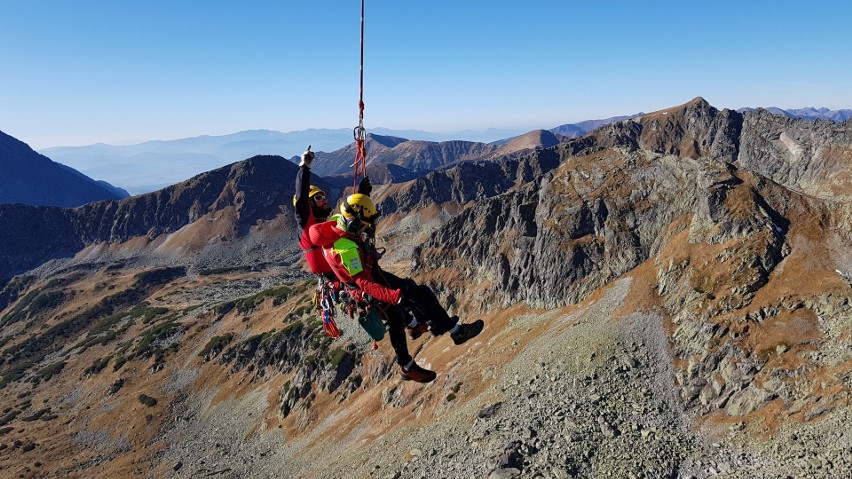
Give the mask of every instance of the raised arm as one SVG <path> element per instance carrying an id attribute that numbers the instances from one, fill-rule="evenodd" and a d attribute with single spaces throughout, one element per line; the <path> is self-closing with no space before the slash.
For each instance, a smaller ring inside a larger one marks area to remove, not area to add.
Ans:
<path id="1" fill-rule="evenodd" d="M 310 168 L 315 155 L 310 149 L 310 144 L 302 155 L 295 181 L 295 200 L 296 218 L 301 228 L 305 228 L 308 223 L 311 212 L 309 197 L 309 192 L 311 181 L 311 173 Z"/>

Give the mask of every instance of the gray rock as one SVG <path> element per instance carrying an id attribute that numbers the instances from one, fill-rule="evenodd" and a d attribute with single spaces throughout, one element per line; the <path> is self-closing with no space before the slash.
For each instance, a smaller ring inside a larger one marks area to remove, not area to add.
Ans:
<path id="1" fill-rule="evenodd" d="M 515 468 L 510 467 L 506 468 L 497 469 L 491 472 L 488 477 L 491 479 L 512 479 L 521 477 L 522 471 Z"/>
<path id="2" fill-rule="evenodd" d="M 752 385 L 743 390 L 736 393 L 732 396 L 725 409 L 728 414 L 734 416 L 743 416 L 755 410 L 768 402 L 775 397 L 772 393 L 756 386 Z"/>

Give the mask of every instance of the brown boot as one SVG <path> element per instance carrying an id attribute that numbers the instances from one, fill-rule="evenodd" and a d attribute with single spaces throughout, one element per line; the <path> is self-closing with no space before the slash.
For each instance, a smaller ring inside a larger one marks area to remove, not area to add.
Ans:
<path id="1" fill-rule="evenodd" d="M 404 380 L 409 380 L 421 383 L 427 383 L 433 381 L 436 377 L 436 373 L 432 371 L 422 368 L 414 362 L 407 372 L 405 367 L 401 367 L 401 378 Z"/>
<path id="2" fill-rule="evenodd" d="M 413 328 L 406 328 L 408 332 L 408 337 L 412 340 L 419 338 L 422 334 L 428 331 L 428 324 L 421 321 Z"/>

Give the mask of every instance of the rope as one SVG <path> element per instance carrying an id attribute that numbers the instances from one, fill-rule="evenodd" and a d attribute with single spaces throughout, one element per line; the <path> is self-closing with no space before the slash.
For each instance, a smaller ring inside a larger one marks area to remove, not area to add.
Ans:
<path id="1" fill-rule="evenodd" d="M 366 135 L 366 131 L 363 125 L 364 107 L 363 95 L 364 91 L 364 8 L 365 0 L 361 0 L 361 7 L 360 36 L 360 85 L 359 108 L 359 119 L 358 126 L 354 127 L 353 134 L 357 148 L 355 161 L 353 165 L 354 171 L 353 192 L 357 193 L 358 176 L 366 176 L 366 151 L 365 147 Z"/>

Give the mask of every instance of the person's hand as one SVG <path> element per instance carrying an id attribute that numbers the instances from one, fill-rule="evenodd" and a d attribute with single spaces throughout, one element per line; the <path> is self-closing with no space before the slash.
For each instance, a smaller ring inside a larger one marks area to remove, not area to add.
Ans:
<path id="1" fill-rule="evenodd" d="M 358 184 L 357 193 L 360 193 L 369 196 L 372 190 L 372 186 L 369 178 L 365 176 Z"/>
<path id="2" fill-rule="evenodd" d="M 308 146 L 301 156 L 301 161 L 299 164 L 300 167 L 305 167 L 310 168 L 314 159 L 314 152 L 311 151 L 311 145 Z"/>
<path id="3" fill-rule="evenodd" d="M 357 234 L 361 229 L 363 225 L 359 218 L 347 218 L 341 215 L 337 220 L 337 226 L 341 231 L 352 234 Z"/>

